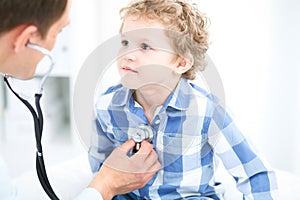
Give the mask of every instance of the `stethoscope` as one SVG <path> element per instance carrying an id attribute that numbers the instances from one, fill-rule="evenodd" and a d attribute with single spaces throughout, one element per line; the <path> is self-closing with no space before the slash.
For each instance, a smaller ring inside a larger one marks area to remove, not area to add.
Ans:
<path id="1" fill-rule="evenodd" d="M 146 141 L 151 142 L 153 138 L 154 134 L 154 131 L 150 125 L 142 124 L 141 124 L 135 128 L 132 128 L 128 130 L 128 136 L 129 138 L 134 140 L 135 144 L 135 145 L 132 151 L 132 154 L 134 154 L 139 150 L 141 146 L 141 142 L 145 140 Z"/>
<path id="2" fill-rule="evenodd" d="M 4 80 L 6 83 L 8 87 L 18 99 L 22 101 L 32 114 L 34 122 L 34 127 L 36 142 L 36 146 L 37 150 L 36 155 L 36 169 L 39 180 L 45 192 L 46 192 L 50 199 L 54 200 L 58 200 L 58 198 L 52 188 L 48 179 L 44 162 L 42 146 L 41 142 L 43 129 L 43 115 L 40 104 L 40 100 L 42 96 L 43 88 L 44 85 L 46 80 L 50 74 L 53 68 L 54 64 L 53 56 L 52 56 L 51 52 L 46 49 L 36 45 L 27 42 L 26 46 L 27 46 L 38 51 L 42 53 L 49 58 L 50 62 L 51 62 L 50 66 L 48 70 L 42 78 L 40 85 L 40 89 L 38 93 L 35 94 L 35 103 L 36 111 L 29 102 L 23 98 L 17 93 L 14 91 L 8 81 L 9 76 L 5 75 L 4 76 Z"/>

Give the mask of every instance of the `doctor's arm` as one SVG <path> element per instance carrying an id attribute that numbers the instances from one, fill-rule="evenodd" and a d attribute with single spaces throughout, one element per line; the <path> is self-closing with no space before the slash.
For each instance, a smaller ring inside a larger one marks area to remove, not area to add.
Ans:
<path id="1" fill-rule="evenodd" d="M 130 157 L 126 154 L 133 148 L 135 144 L 133 140 L 128 140 L 127 142 L 115 149 L 102 165 L 99 171 L 94 178 L 86 190 L 81 193 L 75 200 L 86 199 L 87 196 L 83 196 L 88 194 L 91 200 L 93 194 L 95 199 L 112 199 L 114 195 L 120 194 L 124 194 L 143 187 L 155 174 L 159 170 L 161 166 L 158 160 L 157 154 L 155 153 L 151 144 L 145 141 L 141 145 L 141 149 L 137 153 Z M 102 198 L 100 197 L 99 193 L 101 194 Z"/>

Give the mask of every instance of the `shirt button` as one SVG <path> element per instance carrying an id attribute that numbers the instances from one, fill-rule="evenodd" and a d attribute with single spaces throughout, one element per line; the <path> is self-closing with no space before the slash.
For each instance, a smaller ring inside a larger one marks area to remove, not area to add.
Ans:
<path id="1" fill-rule="evenodd" d="M 160 120 L 156 120 L 155 123 L 155 124 L 159 124 L 160 122 Z"/>

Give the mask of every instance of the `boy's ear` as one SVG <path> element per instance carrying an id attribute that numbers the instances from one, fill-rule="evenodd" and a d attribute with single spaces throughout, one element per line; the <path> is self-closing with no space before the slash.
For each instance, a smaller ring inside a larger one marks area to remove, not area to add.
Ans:
<path id="1" fill-rule="evenodd" d="M 25 47 L 27 43 L 30 39 L 32 37 L 36 35 L 37 35 L 37 27 L 33 25 L 27 25 L 26 27 L 20 30 L 16 36 L 14 41 L 13 44 L 14 51 L 17 52 L 21 50 Z"/>
<path id="2" fill-rule="evenodd" d="M 187 54 L 186 56 L 182 57 L 183 56 L 178 57 L 178 62 L 177 62 L 178 64 L 176 68 L 176 72 L 182 74 L 189 70 L 193 65 L 194 63 L 194 59 L 191 53 Z"/>

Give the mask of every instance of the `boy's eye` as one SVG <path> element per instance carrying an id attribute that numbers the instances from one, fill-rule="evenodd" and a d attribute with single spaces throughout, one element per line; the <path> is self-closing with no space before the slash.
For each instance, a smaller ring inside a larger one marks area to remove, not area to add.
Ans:
<path id="1" fill-rule="evenodd" d="M 129 42 L 126 40 L 122 40 L 121 42 L 122 46 L 128 46 Z"/>
<path id="2" fill-rule="evenodd" d="M 151 50 L 152 49 L 148 44 L 144 43 L 142 43 L 141 46 L 142 49 L 145 50 Z"/>

